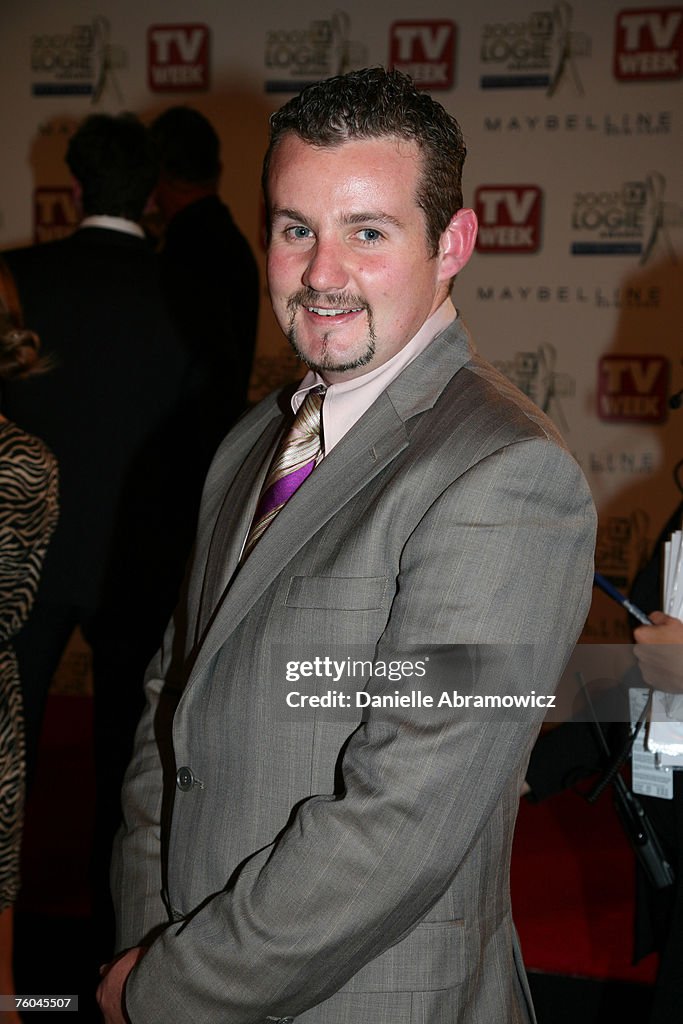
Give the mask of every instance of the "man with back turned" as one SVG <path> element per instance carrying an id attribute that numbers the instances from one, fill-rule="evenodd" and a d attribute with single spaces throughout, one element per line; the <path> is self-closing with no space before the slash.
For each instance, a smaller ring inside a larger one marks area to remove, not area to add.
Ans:
<path id="1" fill-rule="evenodd" d="M 259 299 L 259 277 L 255 256 L 218 192 L 222 169 L 219 138 L 211 123 L 196 109 L 179 105 L 163 111 L 150 126 L 150 136 L 161 167 L 154 196 L 166 228 L 160 255 L 164 287 L 171 315 L 190 356 L 193 386 L 197 396 L 198 437 L 206 455 L 204 474 L 219 442 L 245 409 L 256 340 Z"/>

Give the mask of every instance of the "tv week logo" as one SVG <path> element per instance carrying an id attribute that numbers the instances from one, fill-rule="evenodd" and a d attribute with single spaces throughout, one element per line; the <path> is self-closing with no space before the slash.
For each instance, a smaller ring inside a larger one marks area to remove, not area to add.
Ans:
<path id="1" fill-rule="evenodd" d="M 389 62 L 390 68 L 399 70 L 411 76 L 416 86 L 430 90 L 447 89 L 452 88 L 454 80 L 454 57 L 456 34 L 456 25 L 450 20 L 432 20 L 430 21 L 403 21 L 392 23 L 390 30 L 390 51 Z"/>
<path id="2" fill-rule="evenodd" d="M 202 24 L 151 25 L 147 33 L 148 65 L 148 84 L 151 91 L 202 91 L 209 88 L 209 28 Z"/>
<path id="3" fill-rule="evenodd" d="M 683 7 L 647 8 L 645 9 L 627 9 L 618 13 L 616 23 L 614 61 L 614 77 L 622 81 L 681 79 L 683 63 Z"/>
<path id="4" fill-rule="evenodd" d="M 598 415 L 601 420 L 615 422 L 634 421 L 660 423 L 666 419 L 669 378 L 669 361 L 663 356 L 615 356 L 603 356 L 599 363 L 598 386 Z"/>
<path id="5" fill-rule="evenodd" d="M 540 249 L 543 193 L 537 185 L 488 185 L 479 187 L 475 194 L 475 209 L 479 222 L 479 230 L 476 246 L 478 253 L 535 253 Z"/>

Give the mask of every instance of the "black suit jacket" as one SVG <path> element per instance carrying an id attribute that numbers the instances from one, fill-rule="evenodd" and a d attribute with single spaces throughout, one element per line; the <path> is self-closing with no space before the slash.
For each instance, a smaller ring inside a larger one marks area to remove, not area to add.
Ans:
<path id="1" fill-rule="evenodd" d="M 215 194 L 193 202 L 174 216 L 168 226 L 161 254 L 163 281 L 172 315 L 190 355 L 194 385 L 199 393 L 200 425 L 210 459 L 217 446 L 245 408 L 256 341 L 259 300 L 259 278 L 257 264 L 249 244 L 235 223 L 227 206 Z"/>
<path id="2" fill-rule="evenodd" d="M 167 310 L 161 282 L 159 260 L 144 239 L 118 231 L 85 226 L 66 239 L 5 254 L 16 281 L 27 327 L 37 332 L 54 364 L 50 372 L 26 381 L 13 381 L 5 387 L 4 406 L 7 416 L 46 441 L 58 458 L 61 478 L 61 517 L 44 570 L 38 598 L 51 604 L 77 606 L 89 613 L 103 606 L 119 607 L 124 600 L 129 621 L 140 608 L 168 590 L 158 617 L 166 616 L 192 535 L 191 506 L 197 503 L 197 491 L 184 477 L 192 463 L 189 451 L 192 417 L 187 398 L 187 355 Z"/>

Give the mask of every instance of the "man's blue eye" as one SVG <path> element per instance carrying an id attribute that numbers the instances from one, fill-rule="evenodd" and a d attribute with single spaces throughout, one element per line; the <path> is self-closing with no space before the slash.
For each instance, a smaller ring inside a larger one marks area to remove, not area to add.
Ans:
<path id="1" fill-rule="evenodd" d="M 375 229 L 362 229 L 360 233 L 363 241 L 372 242 L 379 240 L 381 236 L 379 231 Z"/>

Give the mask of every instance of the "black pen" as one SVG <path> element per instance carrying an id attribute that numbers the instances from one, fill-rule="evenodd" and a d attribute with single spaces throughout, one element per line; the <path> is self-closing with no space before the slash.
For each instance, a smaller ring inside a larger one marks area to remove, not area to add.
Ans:
<path id="1" fill-rule="evenodd" d="M 626 611 L 644 625 L 650 625 L 652 623 L 648 616 L 639 608 L 628 599 L 605 577 L 598 573 L 594 573 L 594 582 L 605 592 L 612 598 L 624 607 Z"/>

